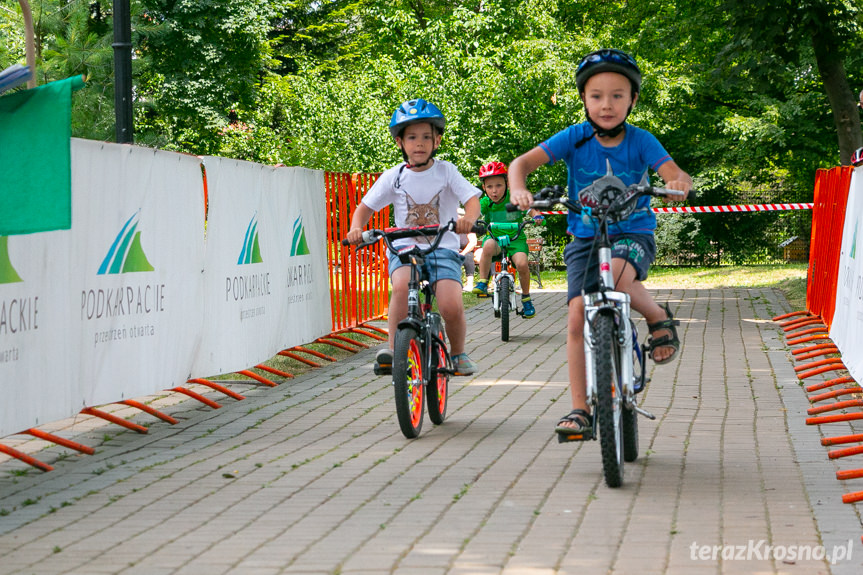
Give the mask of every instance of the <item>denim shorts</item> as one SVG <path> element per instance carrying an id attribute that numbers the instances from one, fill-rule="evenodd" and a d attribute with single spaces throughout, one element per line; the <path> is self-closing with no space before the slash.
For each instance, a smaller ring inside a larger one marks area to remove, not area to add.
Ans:
<path id="1" fill-rule="evenodd" d="M 457 252 L 444 248 L 438 248 L 433 252 L 425 256 L 425 262 L 421 269 L 422 278 L 427 279 L 433 284 L 442 279 L 449 279 L 457 281 L 461 285 L 462 277 L 462 268 L 464 257 Z M 388 253 L 389 263 L 388 270 L 391 278 L 394 271 L 399 268 L 410 264 L 402 264 L 397 254 L 392 253 Z"/>
<path id="2" fill-rule="evenodd" d="M 581 296 L 583 291 L 589 293 L 598 290 L 599 286 L 598 279 L 599 275 L 598 252 L 594 242 L 594 238 L 581 238 L 575 237 L 564 249 L 564 259 L 567 269 L 568 295 L 568 301 Z M 655 259 L 656 244 L 654 236 L 645 234 L 621 234 L 610 237 L 613 259 L 624 259 L 636 269 L 636 278 L 640 281 L 647 279 L 649 267 Z"/>

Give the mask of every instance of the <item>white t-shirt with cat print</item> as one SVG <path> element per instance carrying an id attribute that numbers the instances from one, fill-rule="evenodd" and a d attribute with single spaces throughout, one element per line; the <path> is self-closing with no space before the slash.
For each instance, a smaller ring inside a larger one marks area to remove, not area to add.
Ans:
<path id="1" fill-rule="evenodd" d="M 435 159 L 431 167 L 425 171 L 417 172 L 402 167 L 406 164 L 402 163 L 386 171 L 381 175 L 362 199 L 362 203 L 376 212 L 391 204 L 394 208 L 394 219 L 396 227 L 414 227 L 439 224 L 458 219 L 457 209 L 471 198 L 481 195 L 480 190 L 467 181 L 450 162 Z M 458 252 L 460 248 L 459 236 L 453 232 L 447 232 L 439 246 Z M 407 238 L 394 241 L 394 245 L 399 248 L 427 242 L 425 238 Z"/>

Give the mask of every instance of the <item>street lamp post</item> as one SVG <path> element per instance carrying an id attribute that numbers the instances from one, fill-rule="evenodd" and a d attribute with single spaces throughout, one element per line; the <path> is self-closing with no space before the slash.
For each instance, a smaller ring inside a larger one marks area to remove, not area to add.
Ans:
<path id="1" fill-rule="evenodd" d="M 131 21 L 130 0 L 113 0 L 113 15 L 114 41 L 112 45 L 114 52 L 114 60 L 115 116 L 115 138 L 118 143 L 133 143 L 132 82 L 131 55 L 132 51 L 131 36 Z"/>

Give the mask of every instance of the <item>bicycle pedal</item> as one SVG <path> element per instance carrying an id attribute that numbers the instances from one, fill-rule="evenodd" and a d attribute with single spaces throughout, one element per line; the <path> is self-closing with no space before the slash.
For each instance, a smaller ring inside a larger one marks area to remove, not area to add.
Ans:
<path id="1" fill-rule="evenodd" d="M 593 439 L 593 435 L 591 431 L 581 433 L 573 434 L 558 432 L 558 442 L 562 443 L 578 441 L 587 441 Z"/>
<path id="2" fill-rule="evenodd" d="M 380 365 L 375 363 L 373 368 L 375 375 L 390 375 L 392 372 L 392 365 Z"/>

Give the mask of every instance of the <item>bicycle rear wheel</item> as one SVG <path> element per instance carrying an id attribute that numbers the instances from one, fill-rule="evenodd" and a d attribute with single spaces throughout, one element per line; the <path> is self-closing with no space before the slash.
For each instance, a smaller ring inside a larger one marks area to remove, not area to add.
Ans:
<path id="1" fill-rule="evenodd" d="M 593 364 L 594 376 L 597 387 L 597 416 L 605 481 L 610 488 L 619 487 L 623 484 L 624 468 L 623 445 L 624 444 L 622 414 L 624 410 L 622 395 L 618 382 L 617 357 L 617 348 L 614 336 L 614 317 L 609 314 L 598 314 L 594 319 L 592 329 L 594 341 Z"/>
<path id="2" fill-rule="evenodd" d="M 500 292 L 499 293 L 500 312 L 501 326 L 501 339 L 505 342 L 509 340 L 510 298 L 511 285 L 509 277 L 505 276 L 500 278 L 499 285 Z"/>
<path id="3" fill-rule="evenodd" d="M 624 462 L 634 462 L 638 457 L 639 453 L 638 430 L 638 424 L 637 415 L 634 410 L 623 408 L 622 413 L 623 455 Z"/>
<path id="4" fill-rule="evenodd" d="M 396 409 L 398 421 L 402 432 L 406 438 L 416 438 L 419 434 L 423 423 L 424 407 L 423 364 L 422 358 L 421 345 L 417 332 L 411 328 L 401 328 L 396 332 L 392 371 Z"/>
<path id="5" fill-rule="evenodd" d="M 450 377 L 449 372 L 452 366 L 447 364 L 447 355 L 445 347 L 435 342 L 432 346 L 432 361 L 435 366 L 432 377 L 426 389 L 426 394 L 429 419 L 436 425 L 442 424 L 445 419 L 448 401 L 448 385 Z M 437 334 L 442 342 L 444 339 L 444 334 L 441 329 Z"/>

